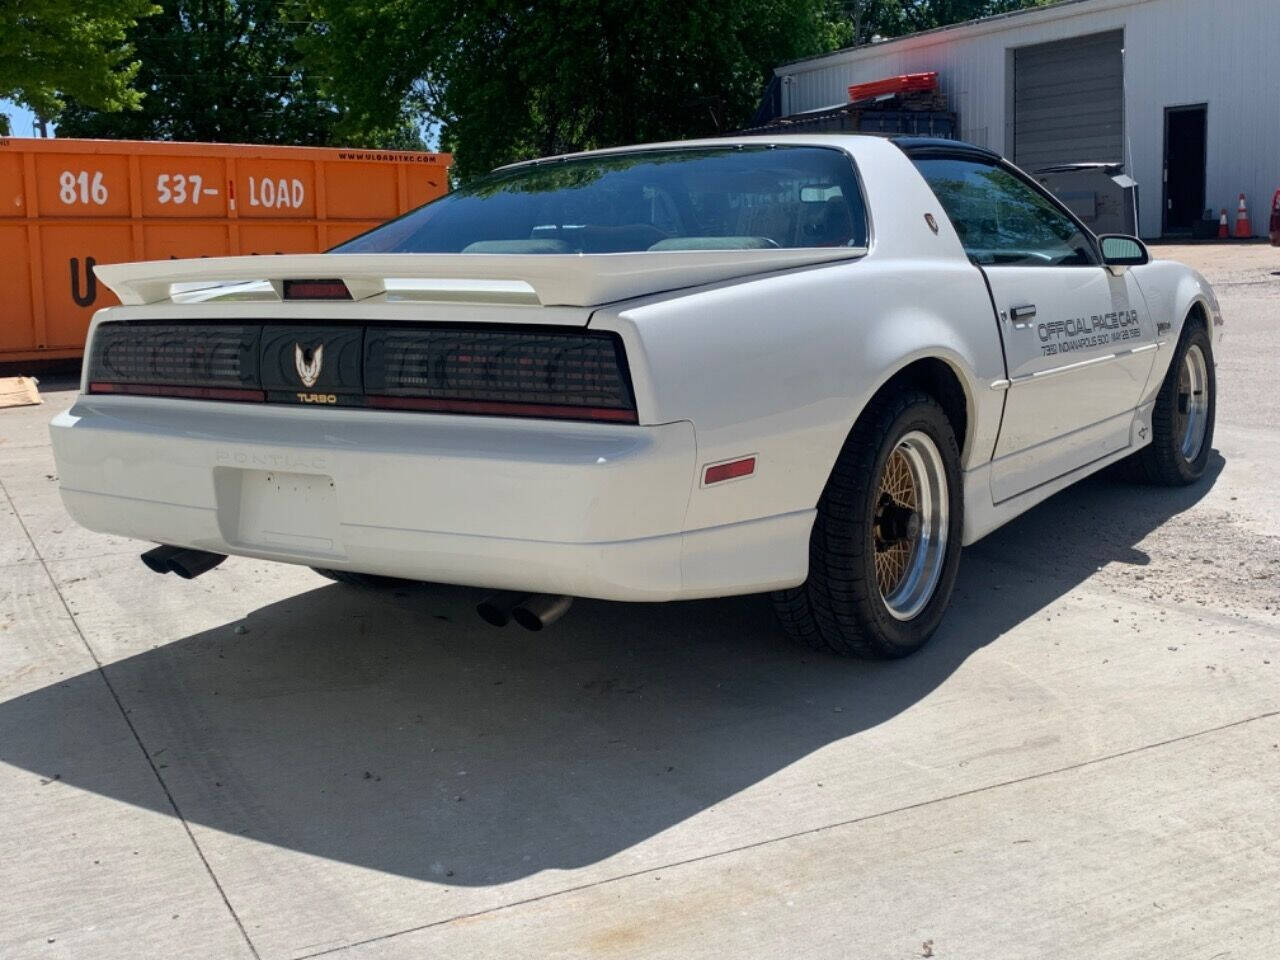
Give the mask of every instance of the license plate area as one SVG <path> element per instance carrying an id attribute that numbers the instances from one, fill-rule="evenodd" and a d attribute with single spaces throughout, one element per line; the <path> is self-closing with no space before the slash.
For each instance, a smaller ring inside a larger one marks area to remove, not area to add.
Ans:
<path id="1" fill-rule="evenodd" d="M 327 475 L 219 467 L 214 470 L 219 528 L 225 540 L 236 546 L 312 556 L 342 557 L 337 491 L 333 478 Z"/>

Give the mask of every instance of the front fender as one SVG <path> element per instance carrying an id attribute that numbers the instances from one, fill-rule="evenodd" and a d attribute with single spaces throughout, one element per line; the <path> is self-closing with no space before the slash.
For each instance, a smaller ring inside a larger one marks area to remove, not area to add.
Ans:
<path id="1" fill-rule="evenodd" d="M 1201 309 L 1207 320 L 1207 329 L 1212 345 L 1216 348 L 1222 337 L 1223 320 L 1220 306 L 1211 285 L 1199 272 L 1177 261 L 1155 260 L 1143 266 L 1132 268 L 1133 275 L 1146 301 L 1157 326 L 1157 342 L 1159 349 L 1141 402 L 1145 404 L 1153 400 L 1168 369 L 1188 318 L 1195 309 Z"/>

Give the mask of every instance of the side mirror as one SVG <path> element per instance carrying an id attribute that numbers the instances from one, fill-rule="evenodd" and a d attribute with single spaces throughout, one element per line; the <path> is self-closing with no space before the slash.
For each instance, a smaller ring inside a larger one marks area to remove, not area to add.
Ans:
<path id="1" fill-rule="evenodd" d="M 1115 275 L 1121 275 L 1126 267 L 1143 265 L 1150 262 L 1150 255 L 1145 245 L 1138 238 L 1125 235 L 1101 235 L 1099 239 L 1104 265 Z"/>

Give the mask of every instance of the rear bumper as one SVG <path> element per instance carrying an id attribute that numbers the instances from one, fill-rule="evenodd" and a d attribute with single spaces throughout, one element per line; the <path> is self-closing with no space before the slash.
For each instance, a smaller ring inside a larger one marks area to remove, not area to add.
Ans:
<path id="1" fill-rule="evenodd" d="M 433 581 L 624 600 L 663 600 L 754 592 L 795 584 L 805 577 L 812 510 L 693 531 L 682 529 L 698 461 L 693 426 L 688 421 L 646 427 L 226 404 L 147 398 L 83 396 L 51 425 L 63 501 L 76 521 L 96 531 L 218 552 Z"/>

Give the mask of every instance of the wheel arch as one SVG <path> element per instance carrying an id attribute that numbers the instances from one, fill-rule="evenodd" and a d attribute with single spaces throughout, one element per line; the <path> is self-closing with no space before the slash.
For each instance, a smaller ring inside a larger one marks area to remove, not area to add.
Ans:
<path id="1" fill-rule="evenodd" d="M 1201 294 L 1193 299 L 1188 308 L 1182 323 L 1182 330 L 1186 329 L 1189 324 L 1198 324 L 1204 327 L 1208 333 L 1212 334 L 1210 317 L 1212 308 Z"/>
<path id="2" fill-rule="evenodd" d="M 925 356 L 910 361 L 891 374 L 873 394 L 872 398 L 900 389 L 917 389 L 932 396 L 943 409 L 955 432 L 962 462 L 965 460 L 970 434 L 969 426 L 974 419 L 975 413 L 972 395 L 954 362 L 938 356 Z"/>
<path id="3" fill-rule="evenodd" d="M 961 359 L 947 348 L 935 346 L 916 351 L 887 366 L 886 372 L 866 392 L 847 420 L 840 442 L 832 449 L 823 477 L 823 486 L 816 491 L 813 502 L 816 503 L 837 465 L 842 445 L 852 436 L 859 421 L 874 402 L 899 391 L 918 390 L 934 398 L 942 408 L 956 435 L 962 471 L 967 469 L 977 433 L 981 433 L 975 379 Z"/>

